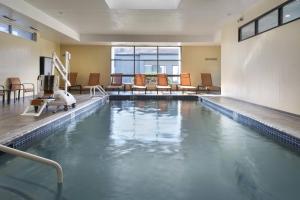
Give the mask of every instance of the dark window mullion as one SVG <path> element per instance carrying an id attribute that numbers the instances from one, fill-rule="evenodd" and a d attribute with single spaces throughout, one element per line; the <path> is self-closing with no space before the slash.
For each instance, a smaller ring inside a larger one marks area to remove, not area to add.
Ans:
<path id="1" fill-rule="evenodd" d="M 281 26 L 283 23 L 283 7 L 280 7 L 278 10 L 278 26 Z"/>

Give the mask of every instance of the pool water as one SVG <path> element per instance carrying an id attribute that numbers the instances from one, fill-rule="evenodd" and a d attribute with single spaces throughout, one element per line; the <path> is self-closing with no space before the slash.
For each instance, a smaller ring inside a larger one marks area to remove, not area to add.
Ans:
<path id="1" fill-rule="evenodd" d="M 299 199 L 300 193 L 300 158 L 298 153 L 289 150 L 262 136 L 258 133 L 202 106 L 200 103 L 191 101 L 113 101 L 83 119 L 71 122 L 63 129 L 35 144 L 25 151 L 55 160 L 61 163 L 64 170 L 64 181 L 63 188 L 57 188 L 55 170 L 51 168 L 19 158 L 4 156 L 0 157 L 0 199 L 32 199 L 43 200 L 47 199 L 90 200 L 98 199 L 105 200 L 220 200 L 228 199 L 233 200 L 286 200 Z"/>

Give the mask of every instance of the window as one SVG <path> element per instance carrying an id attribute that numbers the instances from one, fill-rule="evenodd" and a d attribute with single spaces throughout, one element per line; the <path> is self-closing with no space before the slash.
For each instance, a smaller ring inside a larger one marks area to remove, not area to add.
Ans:
<path id="1" fill-rule="evenodd" d="M 123 80 L 124 83 L 132 83 L 134 74 L 146 74 L 148 83 L 153 83 L 157 80 L 155 77 L 157 73 L 165 73 L 169 75 L 170 83 L 178 83 L 181 70 L 181 47 L 112 47 L 111 69 L 111 73 L 121 73 L 124 75 Z"/>
<path id="2" fill-rule="evenodd" d="M 249 24 L 240 29 L 240 40 L 244 40 L 251 37 L 255 35 L 255 23 L 253 22 Z"/>
<path id="3" fill-rule="evenodd" d="M 239 41 L 242 41 L 252 37 L 263 33 L 274 28 L 281 26 L 293 21 L 300 19 L 300 0 L 289 0 L 284 3 L 269 11 L 244 25 L 239 28 Z"/>
<path id="4" fill-rule="evenodd" d="M 0 32 L 10 33 L 9 32 L 9 25 L 4 23 L 0 22 Z"/>
<path id="5" fill-rule="evenodd" d="M 258 32 L 261 33 L 263 32 L 271 29 L 278 26 L 279 25 L 278 22 L 279 24 L 278 17 L 278 10 L 274 10 L 276 11 L 273 11 L 266 15 L 262 17 L 258 20 Z"/>
<path id="6" fill-rule="evenodd" d="M 294 1 L 286 5 L 282 8 L 283 16 L 283 23 L 287 23 L 296 19 L 300 18 L 300 0 L 295 0 L 297 1 Z"/>
<path id="7" fill-rule="evenodd" d="M 31 40 L 35 40 L 35 38 L 34 33 L 27 31 L 14 27 L 12 27 L 11 34 L 25 39 Z"/>

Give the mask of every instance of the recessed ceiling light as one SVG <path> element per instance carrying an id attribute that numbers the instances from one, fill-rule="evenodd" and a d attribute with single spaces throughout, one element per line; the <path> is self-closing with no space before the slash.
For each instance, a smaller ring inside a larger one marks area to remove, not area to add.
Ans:
<path id="1" fill-rule="evenodd" d="M 160 10 L 168 10 L 177 9 L 181 0 L 105 0 L 110 9 L 136 9 L 145 10 L 149 9 Z"/>

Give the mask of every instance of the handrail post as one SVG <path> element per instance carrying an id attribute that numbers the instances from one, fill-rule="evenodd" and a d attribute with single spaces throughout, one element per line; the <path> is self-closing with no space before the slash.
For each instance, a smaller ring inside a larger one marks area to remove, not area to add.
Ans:
<path id="1" fill-rule="evenodd" d="M 56 169 L 57 177 L 57 182 L 60 184 L 64 183 L 63 182 L 63 170 L 61 166 L 58 162 L 48 159 L 32 154 L 15 149 L 5 146 L 0 144 L 0 151 L 19 157 L 23 157 L 23 158 L 27 159 L 44 164 L 55 168 Z"/>

